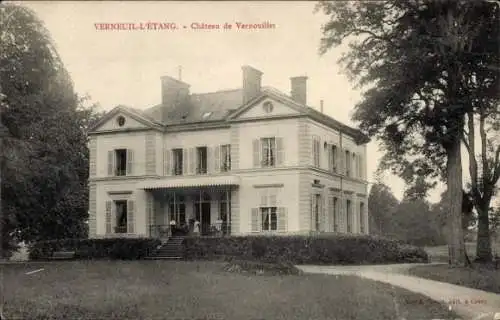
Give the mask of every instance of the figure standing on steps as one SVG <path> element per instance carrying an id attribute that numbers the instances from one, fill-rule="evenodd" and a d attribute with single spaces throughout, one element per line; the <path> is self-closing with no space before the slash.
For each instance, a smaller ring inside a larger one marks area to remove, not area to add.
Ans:
<path id="1" fill-rule="evenodd" d="M 170 222 L 170 232 L 171 236 L 173 236 L 176 228 L 176 220 L 174 219 L 173 218 Z"/>
<path id="2" fill-rule="evenodd" d="M 195 235 L 199 235 L 200 233 L 200 222 L 197 220 L 195 220 L 194 225 L 193 232 Z"/>

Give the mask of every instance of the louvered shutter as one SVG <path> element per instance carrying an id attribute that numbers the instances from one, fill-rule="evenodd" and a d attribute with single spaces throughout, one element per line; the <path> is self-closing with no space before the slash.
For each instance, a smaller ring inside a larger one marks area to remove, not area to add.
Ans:
<path id="1" fill-rule="evenodd" d="M 187 174 L 195 174 L 199 172 L 197 172 L 198 156 L 195 148 L 189 148 L 188 152 L 189 152 L 188 156 L 186 160 L 188 164 Z"/>
<path id="2" fill-rule="evenodd" d="M 127 229 L 127 233 L 135 233 L 135 205 L 134 201 L 130 200 L 129 200 L 127 204 L 127 223 L 128 225 Z"/>
<path id="3" fill-rule="evenodd" d="M 109 151 L 108 152 L 108 176 L 114 176 L 115 158 L 115 154 L 113 150 Z"/>
<path id="4" fill-rule="evenodd" d="M 221 162 L 222 164 L 221 157 L 221 147 L 219 146 L 215 146 L 213 149 L 213 155 L 212 159 L 213 165 L 213 172 L 217 173 L 221 171 Z"/>
<path id="5" fill-rule="evenodd" d="M 183 149 L 183 160 L 182 174 L 185 175 L 189 173 L 189 166 L 190 160 L 189 153 L 189 149 Z"/>
<path id="6" fill-rule="evenodd" d="M 326 231 L 327 216 L 327 207 L 325 203 L 326 200 L 324 196 L 322 195 L 321 194 L 320 201 L 320 230 L 318 230 L 323 232 Z"/>
<path id="7" fill-rule="evenodd" d="M 127 149 L 127 163 L 126 174 L 129 175 L 133 175 L 134 171 L 133 169 L 134 161 L 134 155 L 133 150 L 129 149 Z"/>
<path id="8" fill-rule="evenodd" d="M 257 168 L 257 167 L 261 167 L 261 155 L 260 140 L 258 139 L 254 139 L 253 142 L 253 166 Z"/>
<path id="9" fill-rule="evenodd" d="M 337 223 L 336 220 L 335 213 L 336 215 L 336 209 L 334 206 L 334 197 L 329 197 L 328 200 L 328 209 L 330 218 L 329 219 L 329 230 L 326 231 L 336 231 L 335 224 Z"/>
<path id="10" fill-rule="evenodd" d="M 275 138 L 276 144 L 276 165 L 279 166 L 283 166 L 284 162 L 285 152 L 283 142 L 283 138 L 279 137 L 277 137 Z"/>
<path id="11" fill-rule="evenodd" d="M 278 232 L 286 232 L 287 230 L 287 223 L 288 221 L 287 216 L 287 212 L 286 208 L 282 207 L 281 206 L 278 210 Z"/>
<path id="12" fill-rule="evenodd" d="M 261 224 L 258 222 L 260 222 L 259 215 L 259 209 L 257 208 L 252 208 L 251 211 L 251 232 L 259 232 Z"/>
<path id="13" fill-rule="evenodd" d="M 106 201 L 105 205 L 106 207 L 105 227 L 105 233 L 107 234 L 111 234 L 112 232 L 112 201 Z"/>
<path id="14" fill-rule="evenodd" d="M 310 197 L 310 230 L 314 231 L 315 229 L 315 219 L 314 214 L 315 216 L 314 203 L 314 194 L 311 194 Z"/>
<path id="15" fill-rule="evenodd" d="M 360 156 L 358 156 L 358 166 L 359 174 L 359 178 L 361 179 L 365 178 L 363 176 L 363 158 Z"/>
<path id="16" fill-rule="evenodd" d="M 172 155 L 172 151 L 170 149 L 166 149 L 165 151 L 164 149 L 164 175 L 166 176 L 170 176 L 172 173 L 171 165 L 172 163 L 171 159 Z"/>

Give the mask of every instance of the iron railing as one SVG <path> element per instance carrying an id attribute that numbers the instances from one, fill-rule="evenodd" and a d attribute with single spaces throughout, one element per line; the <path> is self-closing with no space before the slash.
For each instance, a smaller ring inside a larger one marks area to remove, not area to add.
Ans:
<path id="1" fill-rule="evenodd" d="M 174 235 L 189 235 L 212 236 L 229 236 L 231 233 L 231 227 L 230 223 L 224 222 L 221 224 L 200 224 L 199 232 L 195 232 L 194 226 L 175 226 L 173 227 L 169 225 L 151 225 L 149 228 L 150 236 L 154 238 L 167 238 Z"/>

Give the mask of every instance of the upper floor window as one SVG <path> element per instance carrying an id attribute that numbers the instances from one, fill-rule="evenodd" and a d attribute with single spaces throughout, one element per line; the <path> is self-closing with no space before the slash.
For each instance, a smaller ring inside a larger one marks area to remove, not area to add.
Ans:
<path id="1" fill-rule="evenodd" d="M 207 147 L 199 147 L 197 148 L 196 149 L 196 173 L 199 174 L 206 174 L 207 172 L 207 157 L 208 159 Z"/>
<path id="2" fill-rule="evenodd" d="M 351 164 L 352 166 L 350 153 L 347 149 L 345 152 L 345 175 L 349 177 L 351 176 Z"/>
<path id="3" fill-rule="evenodd" d="M 358 175 L 361 180 L 363 177 L 363 159 L 359 154 L 357 158 L 358 162 Z"/>
<path id="4" fill-rule="evenodd" d="M 183 154 L 183 149 L 177 148 L 179 149 L 174 149 L 172 150 L 173 160 L 173 174 L 176 175 L 182 175 L 183 173 L 183 161 L 184 163 Z"/>
<path id="5" fill-rule="evenodd" d="M 220 169 L 222 172 L 226 172 L 231 170 L 231 147 L 228 143 L 228 145 L 222 145 L 220 148 Z"/>
<path id="6" fill-rule="evenodd" d="M 352 176 L 356 178 L 358 173 L 357 166 L 357 158 L 355 153 L 352 153 L 352 167 L 351 165 Z"/>
<path id="7" fill-rule="evenodd" d="M 335 145 L 330 145 L 328 151 L 329 149 L 329 167 L 330 171 L 335 172 L 337 172 L 337 165 L 338 153 L 337 146 Z"/>
<path id="8" fill-rule="evenodd" d="M 117 149 L 108 151 L 108 176 L 124 176 L 132 174 L 132 167 L 133 155 L 132 150 L 128 149 Z"/>
<path id="9" fill-rule="evenodd" d="M 316 136 L 313 136 L 313 146 L 312 144 L 313 152 L 313 165 L 316 167 L 320 167 L 320 137 Z"/>
<path id="10" fill-rule="evenodd" d="M 276 140 L 273 136 L 273 138 L 262 138 L 261 140 L 262 154 L 262 158 L 261 163 L 263 167 L 271 167 L 275 166 L 276 162 Z"/>
<path id="11" fill-rule="evenodd" d="M 283 138 L 277 137 L 268 137 L 264 138 L 258 139 L 253 140 L 253 167 L 273 167 L 282 165 L 284 160 L 284 153 Z"/>
<path id="12" fill-rule="evenodd" d="M 118 176 L 125 176 L 127 171 L 127 150 L 125 149 L 117 149 L 119 150 L 115 150 L 115 157 L 116 161 L 115 166 L 115 175 Z"/>

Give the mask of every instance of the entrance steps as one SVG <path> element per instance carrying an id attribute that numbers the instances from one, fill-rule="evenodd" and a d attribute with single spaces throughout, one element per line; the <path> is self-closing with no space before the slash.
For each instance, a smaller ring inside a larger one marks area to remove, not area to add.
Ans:
<path id="1" fill-rule="evenodd" d="M 184 237 L 180 236 L 171 237 L 159 246 L 156 251 L 151 254 L 147 259 L 182 259 L 184 256 Z"/>

